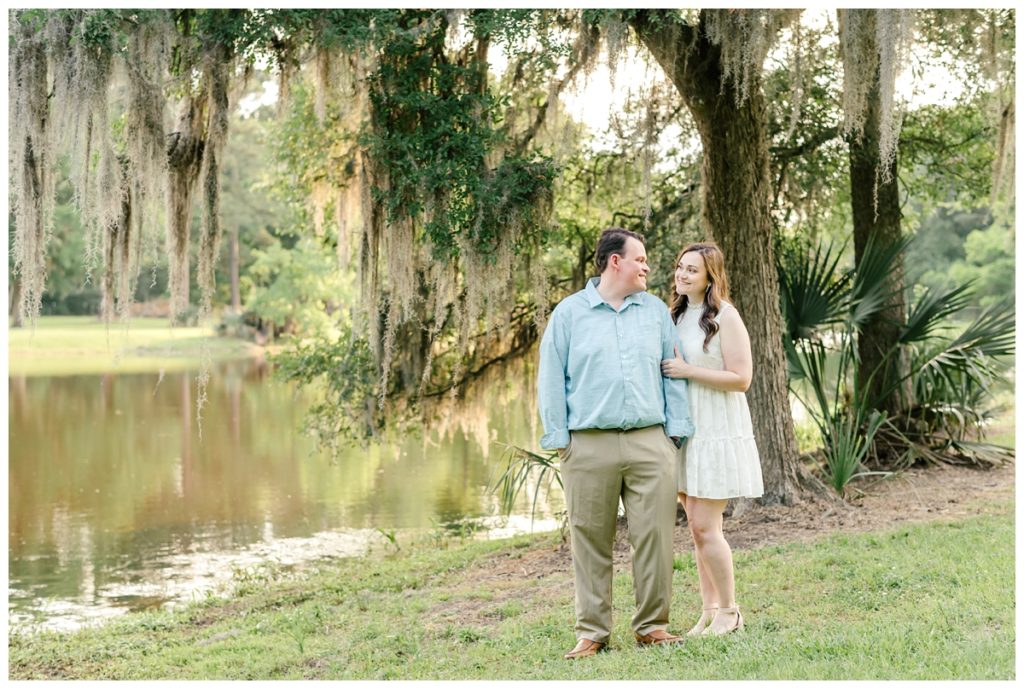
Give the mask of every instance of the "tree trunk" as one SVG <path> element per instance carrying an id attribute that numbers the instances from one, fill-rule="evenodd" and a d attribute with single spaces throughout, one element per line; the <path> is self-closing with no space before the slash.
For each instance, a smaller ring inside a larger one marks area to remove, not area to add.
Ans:
<path id="1" fill-rule="evenodd" d="M 14 328 L 22 327 L 23 323 L 20 306 L 22 285 L 20 276 L 15 275 L 12 279 L 13 283 L 10 290 L 9 301 L 9 327 Z"/>
<path id="2" fill-rule="evenodd" d="M 122 196 L 119 215 L 108 227 L 105 237 L 105 266 L 101 294 L 100 317 L 103 322 L 110 323 L 119 315 L 127 319 L 131 297 L 130 263 L 131 251 L 132 207 L 132 196 L 127 178 L 128 170 L 126 159 L 121 159 L 120 166 Z"/>
<path id="3" fill-rule="evenodd" d="M 883 175 L 879 153 L 880 129 L 880 73 L 877 69 L 867 98 L 868 106 L 862 135 L 849 137 L 851 193 L 855 262 L 860 267 L 870 238 L 879 247 L 890 246 L 901 239 L 901 218 L 895 157 Z M 866 392 L 875 407 L 893 414 L 910 402 L 909 381 L 897 389 L 897 394 L 883 395 L 883 389 L 907 371 L 905 358 L 894 356 L 885 361 L 888 352 L 897 351 L 901 325 L 905 322 L 904 275 L 902 256 L 898 256 L 891 271 L 886 276 L 888 299 L 885 307 L 864 325 L 858 340 L 859 363 L 856 384 L 859 392 Z M 850 12 L 867 12 L 873 17 L 876 10 L 846 10 Z M 870 49 L 878 50 L 873 44 Z"/>
<path id="4" fill-rule="evenodd" d="M 796 465 L 797 450 L 788 394 L 780 301 L 773 247 L 773 224 L 770 216 L 771 196 L 764 100 L 758 83 L 752 84 L 750 96 L 738 104 L 731 80 L 724 82 L 719 48 L 710 42 L 702 29 L 655 16 L 651 11 L 640 11 L 631 22 L 640 39 L 665 70 L 681 94 L 698 127 L 703 147 L 703 219 L 707 232 L 723 249 L 728 274 L 733 277 L 732 297 L 750 333 L 754 373 L 749 396 L 756 440 L 759 448 L 765 485 L 763 504 L 790 503 L 797 499 Z"/>
<path id="5" fill-rule="evenodd" d="M 203 140 L 195 135 L 201 121 L 200 106 L 202 97 L 195 99 L 188 99 L 183 103 L 177 129 L 169 137 L 168 155 L 167 246 L 169 257 L 169 285 L 171 296 L 171 320 L 178 322 L 190 304 L 189 290 L 190 284 L 189 257 L 192 201 L 202 161 Z"/>
<path id="6" fill-rule="evenodd" d="M 190 305 L 190 280 L 189 259 L 191 211 L 193 186 L 197 169 L 192 169 L 187 165 L 179 167 L 172 165 L 169 170 L 168 220 L 167 242 L 169 269 L 168 279 L 171 296 L 171 320 L 177 323 Z"/>

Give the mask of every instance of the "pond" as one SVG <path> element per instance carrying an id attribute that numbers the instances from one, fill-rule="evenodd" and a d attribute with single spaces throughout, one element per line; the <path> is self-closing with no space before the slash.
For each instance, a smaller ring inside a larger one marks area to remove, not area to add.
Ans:
<path id="1" fill-rule="evenodd" d="M 529 401 L 521 398 L 489 410 L 490 431 L 451 431 L 446 439 L 410 437 L 401 442 L 349 449 L 333 462 L 300 429 L 311 398 L 273 377 L 264 361 L 248 361 L 214 365 L 200 419 L 196 419 L 196 373 L 9 377 L 9 615 L 11 624 L 67 629 L 123 612 L 172 605 L 198 597 L 230 581 L 232 574 L 269 563 L 289 567 L 320 557 L 354 556 L 389 547 L 389 534 L 401 542 L 441 533 L 467 518 L 502 527 L 491 534 L 555 528 L 562 495 L 542 496 L 537 522 L 532 524 L 525 496 L 512 520 L 498 520 L 497 500 L 490 490 L 503 467 L 501 442 L 535 446 L 539 435 Z"/>

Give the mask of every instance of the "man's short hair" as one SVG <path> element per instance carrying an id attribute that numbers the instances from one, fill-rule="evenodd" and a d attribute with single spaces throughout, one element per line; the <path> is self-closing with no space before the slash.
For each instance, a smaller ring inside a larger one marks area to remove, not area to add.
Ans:
<path id="1" fill-rule="evenodd" d="M 612 254 L 622 255 L 627 238 L 634 238 L 644 245 L 645 241 L 642 235 L 622 228 L 613 227 L 603 231 L 599 238 L 595 252 L 595 262 L 598 273 L 603 273 L 607 267 L 609 259 Z"/>

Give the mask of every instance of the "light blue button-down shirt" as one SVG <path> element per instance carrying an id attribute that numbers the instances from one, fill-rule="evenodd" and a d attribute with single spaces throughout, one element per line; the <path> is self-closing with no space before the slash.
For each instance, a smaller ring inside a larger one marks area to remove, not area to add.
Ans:
<path id="1" fill-rule="evenodd" d="M 660 365 L 662 360 L 674 357 L 674 348 L 678 343 L 668 308 L 659 298 L 646 292 L 639 292 L 628 296 L 617 312 L 598 293 L 599 278 L 590 278 L 586 288 L 561 301 L 553 311 L 541 342 L 538 381 L 539 408 L 545 432 L 541 439 L 541 447 L 547 449 L 563 448 L 569 444 L 569 431 L 587 429 L 615 429 L 626 430 L 664 424 L 668 436 L 688 437 L 694 434 L 689 412 L 686 380 L 663 378 Z"/>

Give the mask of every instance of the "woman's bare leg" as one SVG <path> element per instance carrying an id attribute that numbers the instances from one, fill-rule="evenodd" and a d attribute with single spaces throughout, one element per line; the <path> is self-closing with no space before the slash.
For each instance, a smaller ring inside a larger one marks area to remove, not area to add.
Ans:
<path id="1" fill-rule="evenodd" d="M 713 615 L 708 609 L 719 607 L 718 595 L 714 587 L 714 583 L 701 556 L 700 551 L 695 548 L 695 559 L 702 602 L 703 611 L 700 619 L 691 632 L 696 633 L 700 631 L 710 622 Z M 687 515 L 687 522 L 692 534 L 692 523 L 691 511 L 697 499 L 689 496 L 684 493 L 679 493 L 679 499 Z"/>
<path id="2" fill-rule="evenodd" d="M 716 595 L 720 610 L 711 624 L 711 631 L 720 633 L 726 631 L 737 624 L 737 616 L 736 612 L 722 613 L 721 608 L 735 608 L 734 572 L 731 548 L 724 537 L 722 525 L 723 515 L 728 500 L 717 500 L 697 498 L 690 498 L 692 505 L 687 512 L 688 522 L 694 538 L 696 553 L 703 563 L 712 588 Z"/>

